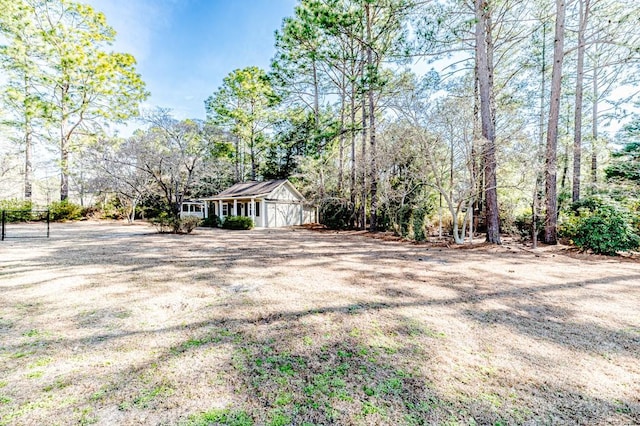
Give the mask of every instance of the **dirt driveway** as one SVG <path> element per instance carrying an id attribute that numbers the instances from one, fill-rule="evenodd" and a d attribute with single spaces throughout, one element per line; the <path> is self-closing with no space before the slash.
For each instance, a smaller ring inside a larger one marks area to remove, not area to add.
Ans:
<path id="1" fill-rule="evenodd" d="M 321 232 L 298 229 L 231 231 L 200 229 L 187 236 L 156 234 L 150 226 L 102 222 L 53 224 L 51 239 L 11 239 L 0 243 L 0 424 L 21 425 L 50 424 L 233 424 L 238 425 L 369 424 L 640 424 L 640 263 L 626 260 L 568 254 L 557 249 L 525 250 L 520 246 L 445 248 L 379 240 L 352 233 Z"/>

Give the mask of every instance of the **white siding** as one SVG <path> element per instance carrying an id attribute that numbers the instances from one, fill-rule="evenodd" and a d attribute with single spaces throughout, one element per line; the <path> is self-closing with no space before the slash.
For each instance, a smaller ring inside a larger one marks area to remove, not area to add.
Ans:
<path id="1" fill-rule="evenodd" d="M 272 203 L 265 202 L 264 204 L 266 216 L 266 220 L 267 222 L 265 226 L 266 227 L 276 227 L 276 216 L 277 218 L 276 209 L 276 204 Z"/>
<path id="2" fill-rule="evenodd" d="M 275 190 L 269 194 L 268 198 L 277 200 L 288 201 L 302 201 L 295 193 L 290 190 L 289 184 L 285 183 Z"/>
<path id="3" fill-rule="evenodd" d="M 194 216 L 203 219 L 205 218 L 205 212 L 206 208 L 204 203 L 190 202 L 186 202 L 181 205 L 180 214 L 180 218 L 184 218 L 190 216 Z"/>
<path id="4" fill-rule="evenodd" d="M 297 203 L 275 202 L 270 202 L 266 204 L 267 208 L 267 223 L 266 227 L 281 227 L 299 225 L 302 223 L 303 214 L 302 205 Z"/>
<path id="5" fill-rule="evenodd" d="M 303 224 L 313 223 L 317 223 L 316 210 L 316 208 L 311 206 L 304 206 L 303 211 Z"/>
<path id="6" fill-rule="evenodd" d="M 257 205 L 259 204 L 259 212 L 260 214 L 255 216 L 255 226 L 258 227 L 264 227 L 264 215 L 265 215 L 264 211 L 265 207 L 265 203 L 263 200 L 259 199 L 255 201 L 256 206 Z"/>

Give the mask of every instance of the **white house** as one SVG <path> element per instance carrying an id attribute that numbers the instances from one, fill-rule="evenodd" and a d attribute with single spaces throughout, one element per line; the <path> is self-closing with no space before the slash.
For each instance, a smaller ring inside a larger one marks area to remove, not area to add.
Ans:
<path id="1" fill-rule="evenodd" d="M 204 203 L 202 217 L 207 217 L 211 214 L 215 214 L 222 219 L 228 216 L 246 216 L 252 218 L 256 227 L 278 227 L 298 225 L 317 222 L 317 209 L 309 204 L 301 193 L 286 179 L 260 182 L 250 181 L 236 184 L 212 197 L 200 198 L 197 202 Z M 189 208 L 198 209 L 197 205 Z"/>
<path id="2" fill-rule="evenodd" d="M 206 203 L 202 201 L 192 200 L 184 200 L 181 205 L 180 218 L 183 218 L 189 216 L 194 216 L 203 219 L 208 217 L 207 212 L 207 207 Z"/>

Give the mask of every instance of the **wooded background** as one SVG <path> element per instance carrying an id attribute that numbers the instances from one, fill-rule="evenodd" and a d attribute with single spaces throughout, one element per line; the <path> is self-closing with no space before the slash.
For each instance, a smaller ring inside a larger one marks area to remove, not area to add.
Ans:
<path id="1" fill-rule="evenodd" d="M 289 178 L 320 208 L 323 221 L 330 226 L 392 231 L 412 239 L 448 234 L 459 244 L 483 231 L 488 242 L 501 243 L 501 233 L 522 233 L 554 244 L 558 239 L 558 219 L 565 235 L 576 238 L 579 220 L 608 208 L 622 216 L 626 232 L 638 233 L 639 120 L 636 114 L 640 51 L 640 6 L 625 0 L 445 0 L 301 0 L 275 34 L 275 53 L 269 70 L 253 67 L 231 70 L 221 86 L 205 100 L 206 120 L 176 120 L 168 109 L 138 110 L 148 95 L 132 55 L 113 52 L 110 46 L 116 35 L 104 15 L 83 4 L 64 0 L 0 0 L 1 62 L 4 75 L 1 116 L 6 149 L 0 156 L 0 196 L 13 199 L 13 204 L 70 200 L 122 216 L 176 214 L 183 199 L 213 194 L 238 181 Z M 130 137 L 114 137 L 113 126 L 135 117 L 140 128 Z"/>

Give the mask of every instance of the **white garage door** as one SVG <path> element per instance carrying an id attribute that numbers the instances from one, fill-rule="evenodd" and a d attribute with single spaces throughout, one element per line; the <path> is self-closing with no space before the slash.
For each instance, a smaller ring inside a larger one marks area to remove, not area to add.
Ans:
<path id="1" fill-rule="evenodd" d="M 302 205 L 290 203 L 267 203 L 266 206 L 268 223 L 267 227 L 280 227 L 297 225 L 301 225 L 302 215 Z"/>

